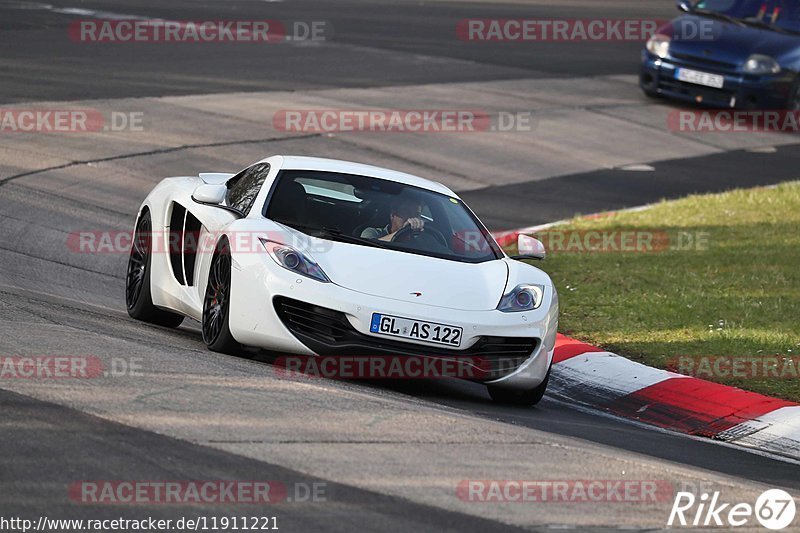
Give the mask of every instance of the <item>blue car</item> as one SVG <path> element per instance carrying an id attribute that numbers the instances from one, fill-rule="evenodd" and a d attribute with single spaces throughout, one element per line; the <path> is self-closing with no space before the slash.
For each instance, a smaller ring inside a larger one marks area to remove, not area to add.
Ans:
<path id="1" fill-rule="evenodd" d="M 679 1 L 677 5 L 683 14 L 658 30 L 648 41 L 642 55 L 640 86 L 647 96 L 659 96 L 719 108 L 800 110 L 800 0 L 703 0 L 695 3 Z"/>

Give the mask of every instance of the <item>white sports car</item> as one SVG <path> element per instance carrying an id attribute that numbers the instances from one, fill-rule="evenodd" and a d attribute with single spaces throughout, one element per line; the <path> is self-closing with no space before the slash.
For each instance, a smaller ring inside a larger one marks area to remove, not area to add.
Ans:
<path id="1" fill-rule="evenodd" d="M 548 381 L 557 330 L 558 296 L 548 274 L 518 259 L 542 259 L 545 251 L 539 241 L 523 235 L 519 240 L 521 256 L 508 257 L 473 213 L 448 187 L 416 176 L 362 164 L 310 157 L 274 156 L 259 161 L 236 174 L 212 173 L 163 179 L 147 196 L 138 213 L 126 280 L 126 302 L 130 317 L 169 327 L 177 327 L 186 315 L 201 322 L 204 341 L 211 350 L 232 353 L 248 345 L 281 354 L 340 356 L 372 355 L 466 361 L 480 368 L 475 380 L 484 383 L 495 401 L 532 405 L 542 398 Z"/>

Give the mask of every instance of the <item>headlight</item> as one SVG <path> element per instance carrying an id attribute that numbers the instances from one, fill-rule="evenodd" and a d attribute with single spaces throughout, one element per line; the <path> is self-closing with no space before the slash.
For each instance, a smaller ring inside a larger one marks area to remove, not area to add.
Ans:
<path id="1" fill-rule="evenodd" d="M 655 34 L 646 42 L 646 49 L 652 54 L 662 59 L 668 56 L 671 37 L 663 34 Z"/>
<path id="2" fill-rule="evenodd" d="M 330 282 L 329 279 L 317 264 L 300 252 L 289 246 L 264 239 L 260 239 L 265 248 L 274 261 L 279 265 L 291 271 L 322 282 Z"/>
<path id="3" fill-rule="evenodd" d="M 743 68 L 744 72 L 751 74 L 778 74 L 782 69 L 776 60 L 766 55 L 754 54 L 749 57 L 745 63 Z"/>
<path id="4" fill-rule="evenodd" d="M 497 308 L 501 312 L 516 312 L 527 311 L 539 308 L 542 304 L 544 293 L 544 287 L 540 285 L 528 284 L 522 284 L 517 286 L 514 290 L 503 296 Z"/>

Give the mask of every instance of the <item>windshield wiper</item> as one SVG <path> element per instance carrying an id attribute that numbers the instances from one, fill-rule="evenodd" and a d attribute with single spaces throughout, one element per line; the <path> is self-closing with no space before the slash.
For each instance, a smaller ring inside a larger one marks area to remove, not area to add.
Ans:
<path id="1" fill-rule="evenodd" d="M 355 244 L 367 245 L 382 248 L 390 248 L 382 241 L 375 240 L 354 236 L 344 232 L 337 228 L 323 227 L 309 225 L 275 220 L 277 222 L 293 228 L 313 236 Z"/>
<path id="2" fill-rule="evenodd" d="M 741 20 L 725 14 L 720 12 L 712 11 L 704 9 L 694 8 L 689 13 L 707 17 L 726 21 L 736 25 L 744 27 L 746 24 Z"/>
<path id="3" fill-rule="evenodd" d="M 342 241 L 357 244 L 365 244 L 383 248 L 388 248 L 387 244 L 383 241 L 354 236 L 343 232 L 337 228 L 324 227 L 317 230 L 324 236 L 332 237 Z"/>
<path id="4" fill-rule="evenodd" d="M 800 32 L 795 31 L 791 30 L 768 23 L 760 19 L 754 18 L 747 18 L 743 19 L 738 19 L 745 24 L 749 26 L 756 27 L 773 31 L 778 33 L 798 35 Z"/>

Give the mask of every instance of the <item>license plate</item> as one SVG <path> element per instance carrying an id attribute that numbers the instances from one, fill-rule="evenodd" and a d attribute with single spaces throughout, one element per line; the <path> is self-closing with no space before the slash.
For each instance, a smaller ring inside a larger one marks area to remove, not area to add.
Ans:
<path id="1" fill-rule="evenodd" d="M 370 328 L 372 333 L 388 336 L 399 337 L 414 340 L 457 347 L 461 344 L 463 329 L 460 327 L 388 315 L 373 312 Z"/>
<path id="2" fill-rule="evenodd" d="M 676 78 L 685 82 L 715 88 L 722 88 L 724 84 L 724 76 L 683 68 L 676 69 Z"/>

